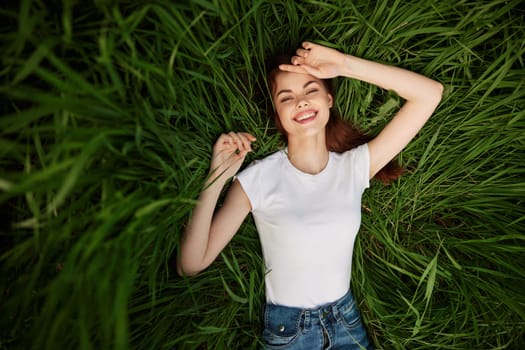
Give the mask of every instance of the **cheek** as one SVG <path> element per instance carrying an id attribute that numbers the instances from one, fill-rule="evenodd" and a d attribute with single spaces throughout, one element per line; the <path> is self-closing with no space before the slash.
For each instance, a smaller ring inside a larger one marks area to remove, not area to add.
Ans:
<path id="1" fill-rule="evenodd" d="M 288 106 L 280 106 L 280 107 L 276 109 L 276 115 L 280 118 L 287 115 L 289 108 L 286 107 Z"/>
<path id="2" fill-rule="evenodd" d="M 323 96 L 321 100 L 323 103 L 327 104 L 330 109 L 333 105 L 333 102 L 331 97 L 329 96 Z"/>

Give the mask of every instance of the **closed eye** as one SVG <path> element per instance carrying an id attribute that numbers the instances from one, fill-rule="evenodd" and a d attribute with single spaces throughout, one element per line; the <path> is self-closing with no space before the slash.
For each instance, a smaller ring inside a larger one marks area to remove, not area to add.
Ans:
<path id="1" fill-rule="evenodd" d="M 306 92 L 307 95 L 310 94 L 314 93 L 318 91 L 318 89 L 314 88 L 316 89 L 311 89 Z"/>
<path id="2" fill-rule="evenodd" d="M 281 99 L 280 102 L 283 103 L 287 102 L 293 99 L 291 98 L 293 97 L 285 97 Z"/>

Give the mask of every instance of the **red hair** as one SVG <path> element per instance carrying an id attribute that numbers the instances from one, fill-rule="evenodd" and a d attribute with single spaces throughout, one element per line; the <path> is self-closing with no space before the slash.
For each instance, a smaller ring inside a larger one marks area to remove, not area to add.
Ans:
<path id="1" fill-rule="evenodd" d="M 348 122 L 343 120 L 331 109 L 329 119 L 325 129 L 326 146 L 329 151 L 340 153 L 350 150 L 371 140 L 371 136 L 367 135 L 354 125 Z M 397 162 L 393 160 L 376 173 L 373 178 L 385 184 L 389 184 L 401 176 L 404 170 Z M 274 109 L 273 117 L 275 125 L 278 130 L 286 140 L 287 134 L 283 127 L 277 114 Z M 275 84 L 275 79 L 280 70 L 277 68 L 272 68 L 268 76 L 268 81 L 272 91 Z M 322 80 L 327 91 L 334 97 L 331 78 Z M 288 63 L 290 61 L 289 57 L 284 59 L 278 59 L 279 63 L 284 62 Z"/>

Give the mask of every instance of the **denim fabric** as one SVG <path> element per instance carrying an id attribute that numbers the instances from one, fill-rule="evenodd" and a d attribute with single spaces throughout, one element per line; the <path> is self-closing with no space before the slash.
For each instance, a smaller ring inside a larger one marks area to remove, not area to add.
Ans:
<path id="1" fill-rule="evenodd" d="M 308 349 L 317 350 L 328 349 L 332 350 L 341 349 L 349 350 L 358 349 L 374 349 L 369 341 L 351 292 L 349 291 L 346 295 L 334 302 L 315 309 L 302 309 L 270 304 L 266 305 L 264 313 L 264 328 L 263 335 L 264 349 L 275 349 L 298 350 Z"/>

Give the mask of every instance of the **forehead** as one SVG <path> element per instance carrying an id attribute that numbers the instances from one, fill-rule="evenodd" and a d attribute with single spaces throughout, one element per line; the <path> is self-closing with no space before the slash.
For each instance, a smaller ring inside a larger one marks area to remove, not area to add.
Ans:
<path id="1" fill-rule="evenodd" d="M 321 80 L 311 75 L 307 74 L 297 73 L 291 72 L 279 71 L 276 75 L 274 81 L 273 92 L 274 94 L 282 90 L 290 90 L 294 91 L 303 89 L 304 85 L 312 81 L 314 81 L 321 85 L 323 85 Z"/>

